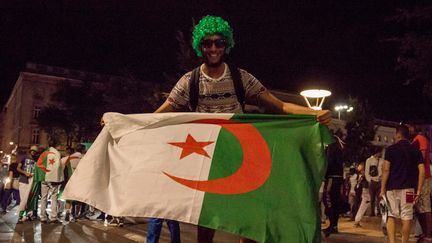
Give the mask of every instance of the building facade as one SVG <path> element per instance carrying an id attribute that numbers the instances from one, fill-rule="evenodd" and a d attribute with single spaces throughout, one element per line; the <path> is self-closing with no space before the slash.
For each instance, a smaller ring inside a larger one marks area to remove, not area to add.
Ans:
<path id="1" fill-rule="evenodd" d="M 0 115 L 0 153 L 0 157 L 5 154 L 9 154 L 15 149 L 20 154 L 25 154 L 31 145 L 37 145 L 41 147 L 48 147 L 48 137 L 46 133 L 38 127 L 37 119 L 42 108 L 53 103 L 51 96 L 63 85 L 66 80 L 70 85 L 79 84 L 84 81 L 104 82 L 108 79 L 117 78 L 117 77 L 82 71 L 44 65 L 40 64 L 28 63 L 24 71 L 20 72 L 19 76 L 11 93 L 5 105 L 2 109 Z"/>

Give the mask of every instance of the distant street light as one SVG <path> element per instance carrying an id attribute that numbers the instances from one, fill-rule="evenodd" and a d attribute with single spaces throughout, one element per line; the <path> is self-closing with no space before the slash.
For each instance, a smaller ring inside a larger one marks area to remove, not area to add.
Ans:
<path id="1" fill-rule="evenodd" d="M 326 97 L 331 95 L 331 92 L 327 90 L 317 89 L 313 89 L 309 90 L 305 90 L 299 93 L 304 97 L 304 98 L 309 108 L 316 110 L 322 110 L 322 106 Z M 311 99 L 313 101 L 314 98 L 315 100 L 315 101 L 311 106 L 311 102 L 307 99 Z"/>
<path id="2" fill-rule="evenodd" d="M 334 108 L 338 113 L 338 118 L 340 121 L 340 115 L 342 111 L 350 112 L 353 111 L 353 107 L 352 106 L 344 105 L 338 105 Z"/>
<path id="3" fill-rule="evenodd" d="M 11 142 L 8 143 L 11 145 L 13 145 L 15 143 L 11 141 Z"/>

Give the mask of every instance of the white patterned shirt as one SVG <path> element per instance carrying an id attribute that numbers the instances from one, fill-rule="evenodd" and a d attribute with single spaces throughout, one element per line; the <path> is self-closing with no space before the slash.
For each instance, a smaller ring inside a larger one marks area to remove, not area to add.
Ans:
<path id="1" fill-rule="evenodd" d="M 210 77 L 203 72 L 201 65 L 200 72 L 198 104 L 196 110 L 197 112 L 216 113 L 242 113 L 242 109 L 235 92 L 234 85 L 229 68 L 225 63 L 225 69 L 223 75 L 219 78 L 215 79 Z M 169 104 L 178 110 L 189 110 L 189 87 L 192 71 L 181 77 L 171 92 L 168 98 Z M 258 105 L 258 96 L 266 90 L 266 89 L 256 78 L 246 71 L 242 69 L 239 69 L 245 92 L 245 103 L 252 105 Z"/>

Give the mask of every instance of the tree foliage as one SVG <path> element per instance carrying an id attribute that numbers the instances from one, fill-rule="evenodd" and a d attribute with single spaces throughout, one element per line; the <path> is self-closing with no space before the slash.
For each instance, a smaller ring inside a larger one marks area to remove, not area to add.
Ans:
<path id="1" fill-rule="evenodd" d="M 60 141 L 66 138 L 66 144 L 70 145 L 74 141 L 87 141 L 93 138 L 98 129 L 99 120 L 102 114 L 105 106 L 105 102 L 102 95 L 100 84 L 89 82 L 83 82 L 79 84 L 75 84 L 67 80 L 60 84 L 57 91 L 51 96 L 51 104 L 43 108 L 38 119 L 39 126 L 48 133 L 49 139 L 55 141 Z"/>
<path id="2" fill-rule="evenodd" d="M 348 113 L 347 120 L 345 127 L 347 132 L 345 140 L 346 144 L 345 153 L 345 158 L 350 164 L 365 161 L 370 155 L 371 141 L 375 140 L 374 139 L 376 130 L 375 125 L 374 117 L 367 102 L 368 101 L 361 101 L 355 98 L 353 100 L 352 98 L 349 100 L 349 104 L 354 107 L 353 112 Z"/>
<path id="3" fill-rule="evenodd" d="M 399 53 L 397 61 L 397 69 L 406 72 L 407 78 L 405 84 L 416 83 L 420 84 L 423 88 L 423 94 L 429 98 L 429 101 L 432 101 L 432 30 L 432 3 L 428 2 L 429 3 L 418 4 L 413 7 L 409 8 L 398 9 L 397 14 L 391 18 L 391 21 L 396 24 L 398 30 L 391 39 L 399 44 Z"/>
<path id="4" fill-rule="evenodd" d="M 126 76 L 109 79 L 104 82 L 93 82 L 87 81 L 77 82 L 65 81 L 61 84 L 56 92 L 51 96 L 51 104 L 42 109 L 38 121 L 40 127 L 47 132 L 50 140 L 64 142 L 70 146 L 73 142 L 86 142 L 94 140 L 100 129 L 100 123 L 103 113 L 107 112 L 134 113 L 153 112 L 160 104 L 163 98 L 161 95 L 161 85 L 144 82 L 125 69 L 122 73 Z"/>
<path id="5" fill-rule="evenodd" d="M 196 54 L 192 47 L 191 42 L 191 34 L 196 23 L 192 17 L 192 26 L 187 34 L 183 31 L 179 30 L 176 34 L 176 39 L 178 43 L 178 49 L 176 53 L 176 57 L 177 65 L 175 73 L 164 73 L 165 78 L 167 82 L 165 82 L 169 87 L 162 87 L 168 90 L 171 89 L 174 84 L 178 81 L 181 76 L 199 66 L 203 62 Z"/>

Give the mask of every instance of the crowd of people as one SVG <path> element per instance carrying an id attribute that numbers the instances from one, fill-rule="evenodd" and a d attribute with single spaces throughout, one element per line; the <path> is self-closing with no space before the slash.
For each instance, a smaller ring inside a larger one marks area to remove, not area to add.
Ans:
<path id="1" fill-rule="evenodd" d="M 323 217 L 323 224 L 327 216 L 330 225 L 322 231 L 326 237 L 338 232 L 338 220 L 340 216 L 349 217 L 355 227 L 362 227 L 361 220 L 368 211 L 370 217 L 380 216 L 383 209 L 388 216 L 386 222 L 386 228 L 390 242 L 395 242 L 395 219 L 402 219 L 402 241 L 407 243 L 411 228 L 411 224 L 414 218 L 416 236 L 419 242 L 432 242 L 431 196 L 430 165 L 430 147 L 429 138 L 420 130 L 411 125 L 401 125 L 396 127 L 395 143 L 387 148 L 373 146 L 370 150 L 370 157 L 364 161 L 350 166 L 348 170 L 344 165 L 342 158 L 344 144 L 342 140 L 336 136 L 336 143 L 328 147 L 327 154 L 329 164 L 322 190 L 322 200 L 325 210 Z M 380 205 L 380 201 L 385 204 Z"/>
<path id="2" fill-rule="evenodd" d="M 113 217 L 102 212 L 95 208 L 80 202 L 65 200 L 61 198 L 61 194 L 74 170 L 76 169 L 80 160 L 85 153 L 85 146 L 77 143 L 76 148 L 52 145 L 46 149 L 42 149 L 35 146 L 30 147 L 28 154 L 19 159 L 16 154 L 12 154 L 9 166 L 2 167 L 2 172 L 4 181 L 0 196 L 1 213 L 5 214 L 14 207 L 18 206 L 19 217 L 17 223 L 20 224 L 31 221 L 38 220 L 43 224 L 52 223 L 67 223 L 76 221 L 77 219 L 88 220 L 103 220 L 105 226 L 122 226 L 123 222 L 122 218 Z M 48 215 L 47 211 L 48 207 L 50 211 Z"/>

